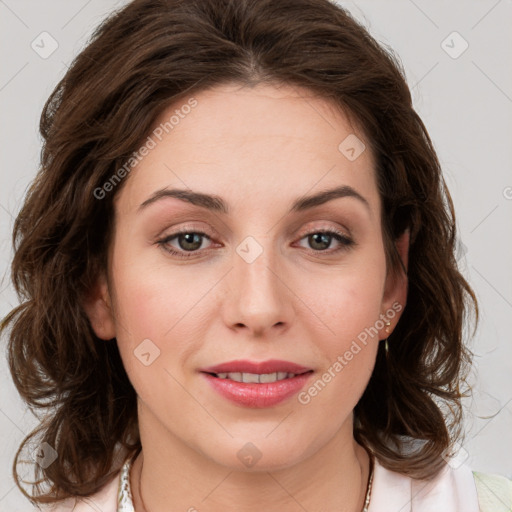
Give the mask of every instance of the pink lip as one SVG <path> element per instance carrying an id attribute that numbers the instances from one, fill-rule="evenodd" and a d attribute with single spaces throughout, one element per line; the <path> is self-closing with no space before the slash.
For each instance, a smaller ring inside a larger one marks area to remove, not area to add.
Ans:
<path id="1" fill-rule="evenodd" d="M 228 379 L 222 379 L 208 373 L 201 373 L 216 391 L 226 398 L 239 405 L 256 408 L 261 408 L 270 407 L 276 405 L 299 392 L 304 386 L 311 376 L 313 372 L 309 372 L 287 379 L 270 383 L 241 383 Z M 265 373 L 274 373 L 272 372 L 262 372 Z"/>
<path id="2" fill-rule="evenodd" d="M 246 360 L 235 360 L 206 368 L 201 369 L 200 371 L 210 373 L 232 373 L 236 372 L 245 373 L 263 374 L 267 373 L 284 372 L 297 374 L 310 371 L 312 369 L 291 362 L 276 359 L 259 362 L 254 362 Z"/>

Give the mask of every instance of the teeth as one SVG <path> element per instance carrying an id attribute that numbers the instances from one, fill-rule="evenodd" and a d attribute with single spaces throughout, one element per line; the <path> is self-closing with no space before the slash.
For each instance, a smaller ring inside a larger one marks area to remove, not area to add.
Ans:
<path id="1" fill-rule="evenodd" d="M 231 373 L 220 373 L 216 374 L 218 378 L 234 380 L 234 381 L 248 383 L 270 383 L 289 378 L 295 377 L 296 374 L 284 372 L 279 372 L 267 374 L 260 374 L 244 373 L 235 372 Z"/>

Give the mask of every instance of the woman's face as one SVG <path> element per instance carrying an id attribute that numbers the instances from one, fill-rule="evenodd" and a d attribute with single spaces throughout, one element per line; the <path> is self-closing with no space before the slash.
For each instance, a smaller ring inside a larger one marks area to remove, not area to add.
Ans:
<path id="1" fill-rule="evenodd" d="M 138 396 L 140 432 L 152 432 L 146 443 L 186 447 L 220 464 L 240 468 L 247 456 L 259 458 L 257 467 L 288 467 L 326 447 L 336 435 L 345 442 L 352 437 L 352 410 L 363 393 L 372 372 L 379 340 L 386 337 L 381 316 L 392 311 L 391 330 L 397 323 L 406 285 L 387 279 L 374 161 L 369 149 L 361 145 L 364 139 L 339 112 L 307 91 L 294 87 L 261 85 L 252 89 L 228 85 L 205 91 L 166 110 L 156 124 L 146 156 L 133 168 L 115 199 L 116 228 L 111 247 L 110 291 L 102 284 L 104 302 L 112 305 L 112 315 L 97 305 L 91 317 L 97 334 L 105 339 L 116 337 L 125 368 Z M 240 399 L 229 398 L 214 387 L 219 378 L 203 373 L 203 369 L 237 360 L 255 362 L 278 360 L 294 363 L 313 371 L 304 376 L 279 384 L 240 384 L 230 379 L 228 386 Z M 170 195 L 174 189 L 213 197 L 192 202 Z M 315 201 L 308 198 L 342 186 L 341 193 Z M 292 395 L 279 394 L 284 386 Z"/>

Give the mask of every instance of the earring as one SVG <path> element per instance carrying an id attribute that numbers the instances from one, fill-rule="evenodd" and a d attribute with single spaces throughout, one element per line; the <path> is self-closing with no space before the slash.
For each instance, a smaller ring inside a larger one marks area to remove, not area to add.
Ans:
<path id="1" fill-rule="evenodd" d="M 386 325 L 385 330 L 386 334 L 390 334 L 390 327 L 391 323 L 388 321 L 384 324 Z M 388 339 L 386 336 L 386 339 L 384 341 L 386 357 L 387 357 L 388 353 Z"/>

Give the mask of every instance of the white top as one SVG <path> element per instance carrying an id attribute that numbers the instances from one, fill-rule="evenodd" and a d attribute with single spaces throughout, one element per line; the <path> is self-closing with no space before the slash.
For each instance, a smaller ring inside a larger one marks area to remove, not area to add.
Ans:
<path id="1" fill-rule="evenodd" d="M 481 512 L 478 502 L 477 490 L 473 473 L 469 467 L 464 464 L 456 468 L 447 464 L 432 481 L 415 480 L 407 476 L 386 469 L 375 459 L 374 473 L 369 512 Z M 134 512 L 129 477 L 131 465 L 128 459 L 118 475 L 114 478 L 95 495 L 77 500 L 70 498 L 43 510 L 54 512 Z M 509 512 L 510 508 L 503 507 L 503 511 Z"/>

